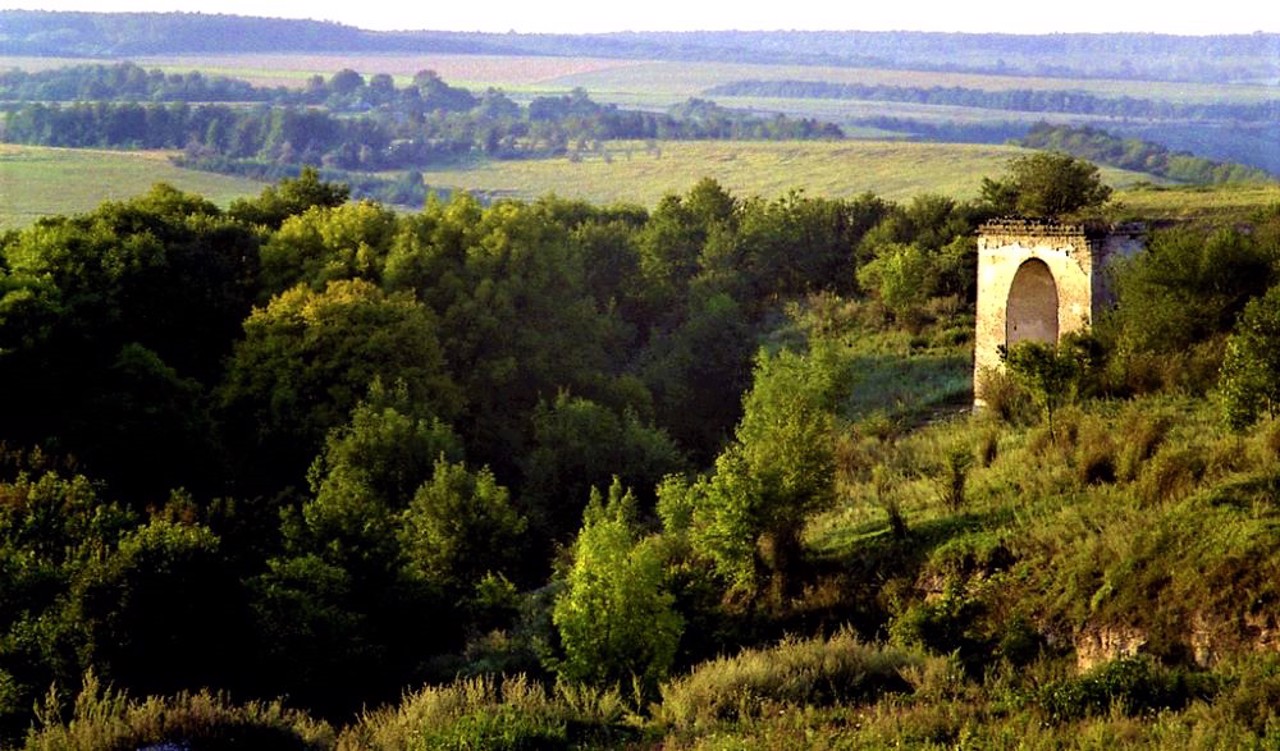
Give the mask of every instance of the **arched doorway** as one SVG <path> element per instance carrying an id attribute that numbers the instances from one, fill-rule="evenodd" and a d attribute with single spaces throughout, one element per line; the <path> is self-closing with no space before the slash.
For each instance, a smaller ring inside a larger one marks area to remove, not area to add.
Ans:
<path id="1" fill-rule="evenodd" d="M 1006 307 L 1006 327 L 1005 346 L 1010 347 L 1021 341 L 1034 340 L 1057 344 L 1059 331 L 1057 286 L 1046 262 L 1033 258 L 1022 263 L 1015 274 L 1010 289 Z"/>

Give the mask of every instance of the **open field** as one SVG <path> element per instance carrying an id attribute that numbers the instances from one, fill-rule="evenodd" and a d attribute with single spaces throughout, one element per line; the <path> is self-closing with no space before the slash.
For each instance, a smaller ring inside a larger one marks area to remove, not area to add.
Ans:
<path id="1" fill-rule="evenodd" d="M 920 193 L 939 193 L 959 198 L 976 197 L 982 177 L 1000 175 L 1008 159 L 1022 151 L 1012 147 L 867 141 L 848 142 L 682 142 L 609 144 L 606 151 L 584 154 L 579 160 L 481 161 L 451 169 L 425 172 L 429 186 L 476 191 L 490 196 L 531 199 L 550 193 L 601 204 L 629 203 L 651 208 L 665 193 L 683 193 L 702 177 L 713 177 L 736 195 L 775 198 L 793 190 L 824 197 L 852 197 L 868 191 L 892 200 L 907 200 Z M 257 194 L 261 183 L 178 168 L 169 163 L 166 153 L 78 150 L 0 145 L 0 230 L 22 227 L 45 215 L 85 212 L 104 200 L 121 199 L 145 192 L 157 181 L 200 194 L 223 206 L 237 196 Z M 1123 188 L 1150 176 L 1104 169 L 1107 182 Z M 1132 207 L 1165 205 L 1175 193 L 1149 192 L 1138 193 Z M 1216 193 L 1188 192 L 1189 196 L 1217 202 Z M 1251 204 L 1266 205 L 1265 192 L 1250 198 Z"/>
<path id="2" fill-rule="evenodd" d="M 1234 221 L 1247 221 L 1258 212 L 1280 210 L 1280 183 L 1260 185 L 1235 185 L 1210 187 L 1190 186 L 1163 186 L 1159 187 L 1137 186 L 1130 190 L 1119 191 L 1113 198 L 1121 205 L 1122 217 L 1149 220 L 1211 220 L 1218 226 Z"/>
<path id="3" fill-rule="evenodd" d="M 225 207 L 235 197 L 258 194 L 263 185 L 255 181 L 178 168 L 169 162 L 167 153 L 61 149 L 0 144 L 0 231 L 24 227 L 42 216 L 86 212 L 106 200 L 125 199 L 145 192 L 156 182 L 166 182 L 182 190 L 197 193 Z"/>
<path id="4" fill-rule="evenodd" d="M 532 199 L 549 193 L 601 203 L 632 203 L 651 209 L 666 192 L 684 193 L 701 177 L 713 177 L 736 195 L 774 198 L 796 189 L 817 197 L 852 197 L 868 191 L 892 200 L 908 200 L 919 193 L 938 193 L 962 199 L 976 197 L 982 177 L 1000 175 L 1008 159 L 1023 151 L 1012 147 L 859 141 L 855 142 L 686 142 L 609 144 L 608 151 L 585 154 L 577 162 L 567 159 L 497 162 L 482 161 L 452 169 L 425 173 L 429 186 L 474 190 L 491 196 Z M 139 195 L 160 181 L 204 196 L 223 206 L 235 197 L 257 194 L 262 183 L 178 168 L 170 164 L 165 153 L 61 149 L 0 145 L 0 230 L 24 227 L 41 216 L 88 211 L 103 201 Z M 1104 168 L 1105 180 L 1119 189 L 1116 195 L 1124 217 L 1166 219 L 1248 214 L 1280 204 L 1280 185 L 1237 186 L 1214 188 L 1142 186 L 1149 176 Z"/>
<path id="5" fill-rule="evenodd" d="M 851 197 L 868 192 L 899 201 L 927 191 L 965 199 L 977 196 L 982 176 L 999 176 L 1009 158 L 1024 152 L 1014 147 L 872 141 L 839 142 L 664 142 L 651 149 L 639 142 L 627 145 L 609 144 L 606 152 L 583 155 L 579 162 L 568 159 L 477 163 L 471 167 L 424 173 L 427 183 L 433 186 L 490 191 L 497 195 L 529 198 L 549 193 L 601 203 L 628 202 L 652 207 L 666 192 L 682 193 L 702 177 L 711 177 L 736 194 L 773 198 L 797 189 L 814 196 Z M 1103 173 L 1111 184 L 1123 186 L 1150 177 L 1108 169 Z"/>

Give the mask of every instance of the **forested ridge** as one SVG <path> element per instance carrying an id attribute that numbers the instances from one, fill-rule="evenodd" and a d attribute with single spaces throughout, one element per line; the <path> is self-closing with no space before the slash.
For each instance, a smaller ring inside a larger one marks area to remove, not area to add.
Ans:
<path id="1" fill-rule="evenodd" d="M 1274 34 L 1187 36 L 1133 33 L 1037 35 L 843 31 L 744 31 L 628 32 L 580 35 L 536 34 L 498 34 L 432 31 L 372 32 L 332 23 L 189 13 L 83 13 L 0 10 L 0 52 L 15 55 L 114 56 L 187 53 L 269 51 L 273 52 L 362 51 L 577 56 L 662 60 L 698 60 L 984 72 L 1006 74 L 1186 81 L 1268 80 L 1276 75 L 1280 37 Z"/>
<path id="2" fill-rule="evenodd" d="M 988 744 L 1222 747 L 1274 740 L 1277 660 L 1267 645 L 1277 588 L 1275 366 L 1280 215 L 1269 209 L 1225 227 L 1174 226 L 1151 233 L 1148 251 L 1117 268 L 1118 307 L 1089 334 L 1010 350 L 1005 373 L 980 373 L 989 410 L 970 416 L 976 226 L 1008 213 L 1051 220 L 1105 219 L 1110 193 L 1091 164 L 1059 153 L 1018 157 L 970 203 L 927 194 L 908 201 L 735 196 L 708 179 L 651 207 L 597 206 L 554 198 L 483 205 L 463 194 L 399 214 L 307 171 L 224 208 L 169 187 L 0 236 L 0 744 L 38 748 L 228 747 L 241 743 L 293 748 L 713 748 L 727 737 L 750 747 L 813 747 L 815 737 L 852 746 Z"/>

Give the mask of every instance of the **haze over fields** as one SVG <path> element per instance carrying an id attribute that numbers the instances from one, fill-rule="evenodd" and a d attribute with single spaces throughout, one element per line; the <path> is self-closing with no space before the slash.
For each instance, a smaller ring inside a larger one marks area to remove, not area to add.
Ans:
<path id="1" fill-rule="evenodd" d="M 369 30 L 434 30 L 539 33 L 594 33 L 628 31 L 755 30 L 899 30 L 1028 34 L 1086 32 L 1150 32 L 1187 35 L 1229 34 L 1280 30 L 1279 17 L 1260 13 L 1258 3 L 1235 0 L 1213 3 L 1165 4 L 1156 11 L 1146 4 L 1116 4 L 1095 0 L 1073 3 L 1069 13 L 1050 6 L 1028 7 L 1025 3 L 1003 0 L 959 4 L 936 0 L 907 3 L 852 3 L 835 5 L 823 2 L 741 4 L 730 8 L 721 3 L 691 4 L 668 0 L 644 3 L 601 3 L 588 0 L 563 0 L 539 4 L 508 0 L 480 4 L 464 3 L 403 4 L 385 1 L 368 3 L 285 1 L 267 5 L 249 0 L 185 2 L 173 0 L 48 0 L 0 3 L 0 8 L 106 12 L 182 12 L 240 14 L 333 21 Z"/>

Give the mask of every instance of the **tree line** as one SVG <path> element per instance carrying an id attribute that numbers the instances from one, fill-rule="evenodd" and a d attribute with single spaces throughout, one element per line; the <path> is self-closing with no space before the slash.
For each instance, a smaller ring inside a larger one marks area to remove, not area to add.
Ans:
<path id="1" fill-rule="evenodd" d="M 1198 157 L 1186 152 L 1172 150 L 1159 144 L 1135 138 L 1120 138 L 1098 128 L 1061 126 L 1040 123 L 1032 127 L 1025 137 L 1016 142 L 1020 145 L 1034 149 L 1065 152 L 1089 161 L 1151 174 L 1182 182 L 1201 184 L 1214 184 L 1269 181 L 1274 177 L 1264 170 L 1236 163 L 1215 161 Z"/>
<path id="2" fill-rule="evenodd" d="M 453 53 L 458 54 L 577 56 L 651 60 L 714 61 L 978 72 L 999 74 L 1136 80 L 1249 81 L 1276 77 L 1276 34 L 1182 36 L 1141 33 L 1021 35 L 886 31 L 746 31 L 624 32 L 608 34 L 504 34 L 436 31 L 370 32 L 334 23 L 187 13 L 61 13 L 9 10 L 0 12 L 0 27 L 6 28 L 5 50 L 16 55 L 120 57 L 153 54 L 268 51 Z"/>
<path id="3" fill-rule="evenodd" d="M 793 139 L 828 139 L 844 137 L 838 127 L 806 118 L 762 117 L 727 109 L 706 100 L 692 99 L 663 113 L 626 110 L 592 101 L 585 90 L 577 89 L 565 95 L 536 97 L 524 107 L 496 89 L 477 95 L 446 83 L 431 71 L 420 71 L 409 84 L 398 88 L 388 74 L 365 77 L 347 68 L 326 79 L 316 76 L 299 92 L 251 89 L 253 106 L 224 103 L 190 104 L 187 98 L 208 88 L 199 73 L 175 77 L 125 64 L 113 67 L 81 66 L 47 77 L 45 93 L 95 91 L 106 98 L 68 104 L 38 101 L 11 106 L 4 119 L 2 135 L 6 142 L 65 147 L 183 149 L 187 166 L 237 172 L 236 161 L 283 165 L 320 164 L 333 169 L 370 171 L 418 168 L 450 161 L 475 153 L 502 159 L 565 155 L 610 140 Z M 174 96 L 173 102 L 131 101 Z"/>
<path id="4" fill-rule="evenodd" d="M 1147 99 L 1128 96 L 1104 97 L 1076 90 L 1054 89 L 1010 89 L 992 90 L 939 86 L 927 87 L 789 80 L 745 80 L 714 86 L 705 93 L 710 96 L 750 96 L 881 101 L 967 107 L 1010 111 L 1079 114 L 1116 118 L 1176 120 L 1207 120 L 1249 122 L 1274 122 L 1280 113 L 1280 100 L 1243 103 L 1192 103 Z"/>

